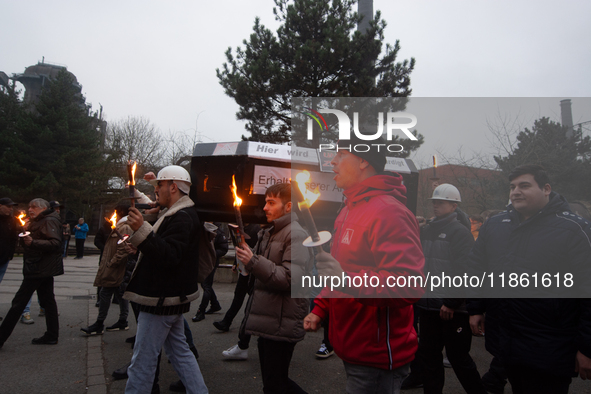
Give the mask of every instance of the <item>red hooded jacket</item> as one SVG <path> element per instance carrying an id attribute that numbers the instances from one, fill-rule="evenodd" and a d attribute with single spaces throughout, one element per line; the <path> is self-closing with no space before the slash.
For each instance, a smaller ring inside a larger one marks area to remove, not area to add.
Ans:
<path id="1" fill-rule="evenodd" d="M 415 287 L 398 287 L 386 285 L 388 277 L 408 276 L 423 277 L 424 258 L 420 241 L 418 224 L 414 216 L 406 207 L 406 189 L 399 174 L 388 173 L 373 176 L 345 191 L 346 204 L 336 219 L 331 253 L 352 280 L 356 277 L 378 277 L 380 281 L 378 287 L 366 286 L 347 288 L 347 295 L 330 293 L 329 288 L 325 288 L 315 300 L 316 306 L 312 312 L 324 319 L 328 314 L 330 321 L 329 339 L 338 356 L 346 362 L 390 370 L 403 366 L 413 360 L 417 347 L 417 335 L 413 327 L 413 304 L 423 295 L 423 289 Z"/>

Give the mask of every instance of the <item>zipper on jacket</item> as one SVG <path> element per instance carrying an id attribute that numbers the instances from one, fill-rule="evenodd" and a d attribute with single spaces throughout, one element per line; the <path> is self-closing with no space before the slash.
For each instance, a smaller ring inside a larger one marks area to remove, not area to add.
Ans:
<path id="1" fill-rule="evenodd" d="M 350 211 L 350 210 L 349 206 L 348 209 L 340 227 L 338 231 L 338 239 L 335 241 L 337 241 L 335 245 L 336 245 L 335 253 L 336 255 L 336 251 L 339 249 L 341 241 L 342 229 Z"/>
<path id="2" fill-rule="evenodd" d="M 387 343 L 389 362 L 389 370 L 392 370 L 393 361 L 392 358 L 392 351 L 390 343 L 390 315 L 389 317 L 390 311 L 390 307 L 386 307 L 386 311 L 387 317 L 386 321 L 387 327 Z"/>
<path id="3" fill-rule="evenodd" d="M 379 346 L 380 336 L 380 332 L 381 314 L 381 308 L 378 307 L 377 312 L 377 338 L 378 344 Z"/>

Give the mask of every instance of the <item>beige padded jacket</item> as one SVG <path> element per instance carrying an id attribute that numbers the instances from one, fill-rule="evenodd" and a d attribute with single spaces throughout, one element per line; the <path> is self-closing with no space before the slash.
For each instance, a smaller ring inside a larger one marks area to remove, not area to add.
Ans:
<path id="1" fill-rule="evenodd" d="M 247 306 L 246 333 L 278 341 L 297 342 L 304 339 L 303 321 L 309 310 L 309 300 L 305 298 L 291 298 L 291 278 L 310 274 L 313 262 L 312 251 L 305 247 L 302 243 L 308 235 L 298 222 L 295 215 L 287 214 L 273 222 L 272 226 L 259 232 L 259 240 L 254 249 L 254 255 L 246 266 L 247 270 L 253 274 L 255 278 L 254 291 Z"/>

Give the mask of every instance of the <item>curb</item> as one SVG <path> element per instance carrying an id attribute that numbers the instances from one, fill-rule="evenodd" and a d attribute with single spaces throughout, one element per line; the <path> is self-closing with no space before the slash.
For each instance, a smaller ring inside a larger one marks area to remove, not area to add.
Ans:
<path id="1" fill-rule="evenodd" d="M 103 354 L 102 343 L 102 335 L 97 335 L 95 336 L 88 336 L 87 341 L 87 394 L 106 394 L 107 392 Z M 88 305 L 88 324 L 90 325 L 96 321 L 98 314 L 98 308 L 95 307 L 96 300 L 90 298 Z"/>

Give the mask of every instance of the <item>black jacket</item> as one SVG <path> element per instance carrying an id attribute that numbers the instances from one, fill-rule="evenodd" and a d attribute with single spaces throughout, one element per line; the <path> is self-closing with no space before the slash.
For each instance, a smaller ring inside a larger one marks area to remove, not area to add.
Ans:
<path id="1" fill-rule="evenodd" d="M 570 211 L 568 204 L 562 196 L 552 191 L 549 203 L 536 215 L 522 222 L 511 204 L 506 211 L 492 217 L 481 227 L 479 236 L 470 255 L 470 263 L 480 271 L 494 272 L 499 289 L 498 273 L 539 273 L 573 273 L 579 298 L 492 298 L 468 301 L 468 312 L 472 315 L 485 313 L 486 349 L 507 365 L 517 365 L 544 370 L 551 374 L 565 376 L 574 376 L 576 351 L 581 351 L 586 357 L 591 357 L 591 248 L 591 224 Z M 568 295 L 561 275 L 561 288 L 543 289 L 539 278 L 538 288 L 541 296 L 554 297 L 558 295 Z M 498 291 L 499 296 L 506 294 Z"/>
<path id="2" fill-rule="evenodd" d="M 228 253 L 229 247 L 228 240 L 222 228 L 221 227 L 221 223 L 213 223 L 218 227 L 216 231 L 216 236 L 214 240 L 214 245 L 216 253 L 216 267 L 218 266 L 221 258 Z"/>
<path id="3" fill-rule="evenodd" d="M 100 250 L 99 265 L 102 258 L 103 250 L 104 250 L 106 242 L 112 230 L 110 224 L 105 221 L 103 221 L 96 234 L 94 240 L 94 245 Z"/>
<path id="4" fill-rule="evenodd" d="M 197 299 L 199 295 L 197 278 L 199 257 L 198 238 L 202 227 L 192 201 L 188 196 L 184 196 L 169 209 L 163 212 L 157 222 L 152 226 L 146 221 L 130 239 L 131 243 L 139 248 L 140 254 L 134 271 L 123 298 L 139 303 L 142 311 L 162 315 L 170 315 L 184 313 L 190 309 L 190 301 Z"/>
<path id="5" fill-rule="evenodd" d="M 23 275 L 32 278 L 42 278 L 62 275 L 64 271 L 62 253 L 62 228 L 59 214 L 51 208 L 40 213 L 30 224 L 27 231 L 31 232 L 30 236 L 34 239 L 29 246 L 24 246 L 23 269 Z"/>
<path id="6" fill-rule="evenodd" d="M 457 218 L 458 213 L 454 212 L 445 217 L 431 221 L 421 229 L 421 242 L 425 259 L 425 275 L 442 277 L 443 274 L 450 277 L 463 274 L 466 270 L 469 253 L 474 243 L 474 239 L 471 233 Z M 431 310 L 440 310 L 442 304 L 459 312 L 466 312 L 465 305 L 465 294 L 462 288 L 446 288 L 438 287 L 431 291 L 428 287 L 424 296 L 416 305 L 421 308 Z"/>

